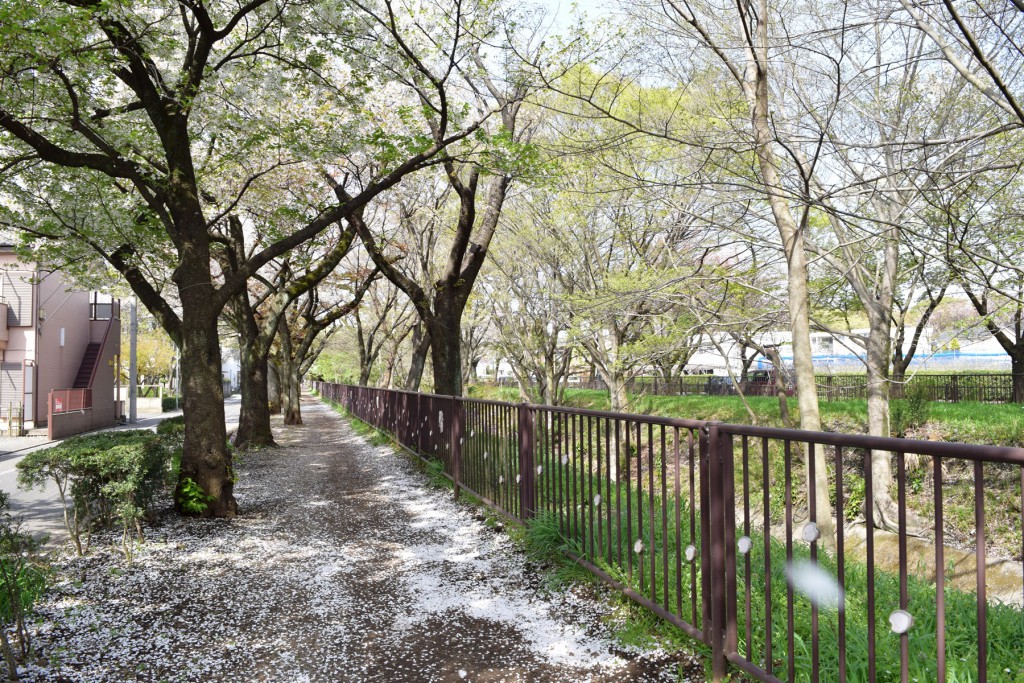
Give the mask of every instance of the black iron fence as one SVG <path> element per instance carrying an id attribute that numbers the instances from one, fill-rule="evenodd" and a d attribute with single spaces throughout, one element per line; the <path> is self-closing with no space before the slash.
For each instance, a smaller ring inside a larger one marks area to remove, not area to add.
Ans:
<path id="1" fill-rule="evenodd" d="M 1024 449 L 876 438 L 480 400 L 314 382 L 315 390 L 362 420 L 393 435 L 398 443 L 422 457 L 440 459 L 457 495 L 464 490 L 520 522 L 545 514 L 558 523 L 571 558 L 710 649 L 715 680 L 723 679 L 729 664 L 760 681 L 1024 680 L 1024 618 L 1018 606 L 1005 604 L 1008 590 L 1024 597 L 1024 577 L 992 599 L 986 574 L 993 531 L 1024 525 Z M 894 453 L 892 517 L 898 534 L 877 531 L 875 505 L 860 507 L 866 521 L 844 513 L 888 484 L 871 465 L 872 450 Z M 824 454 L 835 533 L 828 533 L 828 518 L 816 511 L 815 454 Z M 993 509 L 991 488 L 1008 483 L 1010 510 Z M 966 552 L 947 549 L 947 535 L 970 538 Z M 946 517 L 947 501 L 955 500 L 971 514 Z M 1024 540 L 1017 534 L 1012 553 L 1024 558 Z"/>
<path id="2" fill-rule="evenodd" d="M 918 374 L 905 381 L 889 383 L 891 398 L 900 399 L 919 394 L 924 400 L 950 402 L 974 401 L 985 402 L 1014 402 L 1014 375 L 1007 373 L 985 374 Z M 653 376 L 635 376 L 626 381 L 627 391 L 634 394 L 663 395 L 716 395 L 737 394 L 737 388 L 728 377 L 714 375 L 686 375 L 669 379 Z M 819 399 L 830 401 L 866 398 L 867 383 L 865 375 L 815 375 Z M 774 382 L 747 381 L 739 383 L 743 393 L 749 396 L 773 396 L 777 393 Z M 608 391 L 608 385 L 600 379 L 568 383 L 568 388 L 575 388 Z M 505 386 L 515 386 L 515 381 L 501 380 L 494 383 Z M 1018 383 L 1024 384 L 1024 376 L 1016 375 Z M 793 394 L 793 386 L 789 385 L 786 392 Z"/>

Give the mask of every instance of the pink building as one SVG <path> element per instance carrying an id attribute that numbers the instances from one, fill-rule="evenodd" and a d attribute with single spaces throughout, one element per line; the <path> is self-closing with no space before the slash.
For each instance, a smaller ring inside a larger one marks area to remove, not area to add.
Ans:
<path id="1" fill-rule="evenodd" d="M 119 392 L 120 334 L 119 303 L 106 295 L 73 289 L 59 272 L 48 271 L 20 260 L 10 245 L 0 244 L 0 408 L 0 427 L 7 428 L 23 414 L 25 429 L 46 425 L 51 439 L 112 425 L 121 417 L 121 405 L 116 399 Z"/>

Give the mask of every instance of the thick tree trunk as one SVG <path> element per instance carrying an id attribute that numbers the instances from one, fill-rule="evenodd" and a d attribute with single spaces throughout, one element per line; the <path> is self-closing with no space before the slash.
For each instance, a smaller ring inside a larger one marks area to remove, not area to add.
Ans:
<path id="1" fill-rule="evenodd" d="M 427 357 L 430 351 L 430 337 L 421 324 L 414 327 L 412 340 L 413 350 L 405 385 L 406 391 L 418 391 L 421 383 Z"/>
<path id="2" fill-rule="evenodd" d="M 204 516 L 229 517 L 237 515 L 237 504 L 233 495 L 233 474 L 231 457 L 227 449 L 224 404 L 221 373 L 221 356 L 217 327 L 219 312 L 211 303 L 209 288 L 208 254 L 192 259 L 184 258 L 175 275 L 181 297 L 182 313 L 182 347 L 181 363 L 184 415 L 185 419 L 184 446 L 175 498 L 180 509 L 181 492 L 189 480 L 208 496 Z M 196 284 L 206 282 L 206 287 Z"/>
<path id="3" fill-rule="evenodd" d="M 301 379 L 299 375 L 297 363 L 287 362 L 282 369 L 282 378 L 284 386 L 284 425 L 303 425 L 301 414 Z"/>
<path id="4" fill-rule="evenodd" d="M 241 369 L 241 402 L 239 423 L 233 444 L 240 449 L 246 449 L 276 446 L 271 429 L 268 382 L 268 360 L 266 355 L 251 345 L 244 343 L 240 353 Z"/>
<path id="5" fill-rule="evenodd" d="M 276 363 L 268 361 L 267 371 L 268 369 L 268 407 L 271 415 L 276 415 L 281 414 L 282 410 L 283 397 L 281 371 Z"/>
<path id="6" fill-rule="evenodd" d="M 359 386 L 368 386 L 372 367 L 367 363 L 362 362 L 362 357 L 361 362 L 360 372 L 359 376 L 358 381 Z"/>
<path id="7" fill-rule="evenodd" d="M 459 330 L 461 319 L 461 309 L 448 308 L 442 312 L 436 313 L 428 323 L 428 332 L 430 340 L 430 354 L 433 368 L 434 387 L 432 391 L 436 394 L 452 396 L 462 396 L 462 388 L 461 344 Z"/>

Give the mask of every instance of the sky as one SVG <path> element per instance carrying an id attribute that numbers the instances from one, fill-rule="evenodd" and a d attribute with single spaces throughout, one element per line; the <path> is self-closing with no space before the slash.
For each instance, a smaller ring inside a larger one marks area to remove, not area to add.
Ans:
<path id="1" fill-rule="evenodd" d="M 536 4 L 545 8 L 556 17 L 554 26 L 556 30 L 567 27 L 571 20 L 574 4 L 592 20 L 610 11 L 613 7 L 615 0 L 574 0 L 537 0 L 532 0 Z"/>

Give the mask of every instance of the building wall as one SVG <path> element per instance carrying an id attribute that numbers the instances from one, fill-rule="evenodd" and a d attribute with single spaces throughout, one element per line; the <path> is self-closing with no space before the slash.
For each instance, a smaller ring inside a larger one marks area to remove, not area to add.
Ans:
<path id="1" fill-rule="evenodd" d="M 60 439 L 92 430 L 105 425 L 98 425 L 94 426 L 92 410 L 86 410 L 56 414 L 48 426 L 48 439 Z"/>
<path id="2" fill-rule="evenodd" d="M 0 418 L 6 419 L 9 405 L 20 404 L 24 399 L 24 362 L 35 359 L 37 349 L 35 329 L 35 314 L 38 296 L 33 267 L 20 261 L 12 252 L 4 251 L 0 253 L 0 295 L 8 305 L 7 310 L 8 341 L 0 359 Z"/>
<path id="3" fill-rule="evenodd" d="M 113 425 L 117 417 L 115 401 L 110 399 L 115 395 L 116 378 L 120 353 L 120 343 L 121 335 L 119 318 L 108 321 L 95 321 L 91 324 L 96 328 L 101 328 L 105 332 L 109 321 L 110 326 L 110 332 L 100 354 L 92 387 L 93 405 L 92 428 L 96 429 L 107 426 Z M 98 341 L 102 341 L 104 333 L 98 333 Z"/>
<path id="4" fill-rule="evenodd" d="M 46 421 L 48 393 L 52 390 L 72 387 L 90 339 L 89 302 L 89 293 L 82 291 L 67 291 L 68 286 L 59 273 L 40 274 L 40 282 L 38 286 L 39 306 L 45 313 L 45 320 L 40 323 L 37 332 L 37 383 L 35 400 L 38 424 Z M 60 345 L 61 329 L 64 329 L 64 346 Z"/>

